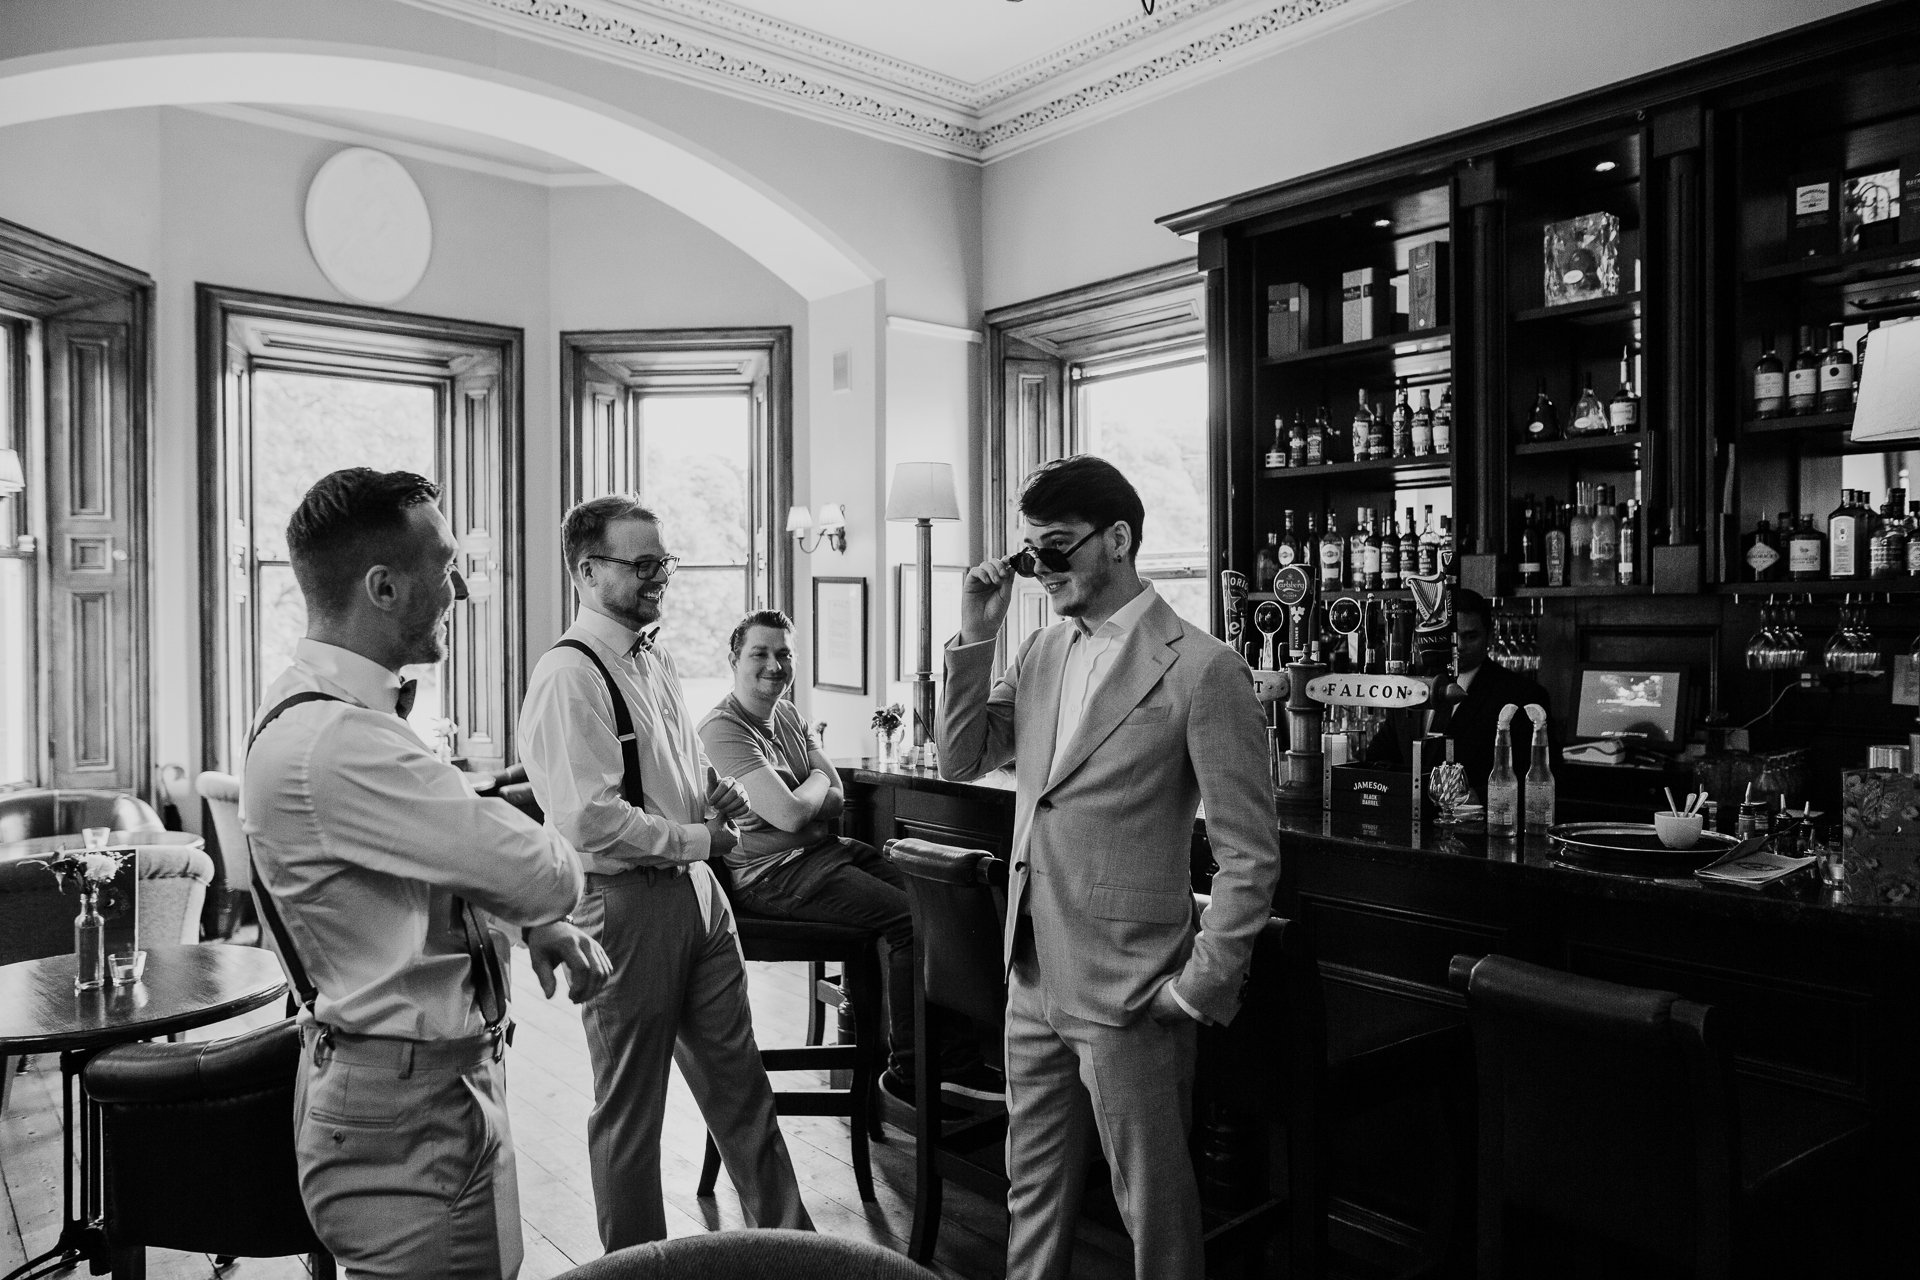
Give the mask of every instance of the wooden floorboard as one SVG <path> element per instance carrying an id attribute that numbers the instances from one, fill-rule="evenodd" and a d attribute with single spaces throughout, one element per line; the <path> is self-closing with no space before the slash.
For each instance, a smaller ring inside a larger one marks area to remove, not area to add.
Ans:
<path id="1" fill-rule="evenodd" d="M 593 1103 L 591 1067 L 579 1013 L 562 995 L 545 1000 L 520 951 L 512 971 L 517 1038 L 508 1056 L 509 1113 L 518 1160 L 525 1258 L 520 1275 L 527 1280 L 546 1280 L 601 1255 L 586 1147 L 586 1121 Z M 914 1169 L 912 1135 L 890 1126 L 888 1142 L 871 1144 L 876 1201 L 862 1203 L 853 1177 L 848 1121 L 830 1117 L 787 1117 L 781 1124 L 808 1209 L 818 1229 L 904 1251 L 911 1230 Z M 59 1071 L 57 1058 L 42 1056 L 20 1078 L 0 1127 L 0 1275 L 52 1243 L 61 1219 Z M 706 1132 L 697 1107 L 676 1070 L 671 1081 L 662 1138 L 662 1182 L 670 1236 L 746 1226 L 744 1211 L 723 1170 L 711 1200 L 695 1196 Z M 934 1271 L 955 1280 L 1001 1280 L 1004 1274 L 1005 1205 L 949 1184 Z M 763 1048 L 804 1042 L 808 977 L 805 964 L 749 964 L 748 969 L 756 1038 Z M 152 1249 L 147 1263 L 153 1280 L 216 1280 L 211 1257 Z M 1073 1280 L 1126 1280 L 1131 1262 L 1083 1240 L 1076 1253 Z M 307 1275 L 303 1259 L 244 1259 L 217 1275 L 217 1280 L 295 1280 Z M 284 1014 L 280 1005 L 190 1035 L 195 1039 L 218 1038 L 272 1023 Z M 777 1076 L 776 1088 L 826 1087 L 824 1073 L 793 1073 Z"/>

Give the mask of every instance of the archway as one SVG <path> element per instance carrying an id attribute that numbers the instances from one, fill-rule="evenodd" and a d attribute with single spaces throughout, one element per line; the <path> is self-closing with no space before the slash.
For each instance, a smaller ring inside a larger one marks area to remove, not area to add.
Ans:
<path id="1" fill-rule="evenodd" d="M 0 127 L 69 115 L 137 107 L 229 102 L 344 107 L 392 114 L 472 130 L 540 149 L 601 172 L 678 210 L 738 246 L 811 301 L 877 282 L 880 274 L 828 231 L 764 186 L 703 149 L 609 105 L 543 83 L 473 65 L 414 57 L 389 50 L 233 41 L 188 41 L 91 48 L 0 62 Z"/>

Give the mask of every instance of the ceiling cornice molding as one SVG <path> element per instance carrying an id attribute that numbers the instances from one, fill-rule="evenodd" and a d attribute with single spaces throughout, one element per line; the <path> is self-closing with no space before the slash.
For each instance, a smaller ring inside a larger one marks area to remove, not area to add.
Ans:
<path id="1" fill-rule="evenodd" d="M 1370 11 L 1405 0 L 1160 0 L 1154 15 L 1134 15 L 975 85 L 719 0 L 406 0 L 413 4 L 825 121 L 938 154 L 987 163 L 1318 33 L 1322 22 L 1303 32 L 1298 27 L 1342 8 Z"/>

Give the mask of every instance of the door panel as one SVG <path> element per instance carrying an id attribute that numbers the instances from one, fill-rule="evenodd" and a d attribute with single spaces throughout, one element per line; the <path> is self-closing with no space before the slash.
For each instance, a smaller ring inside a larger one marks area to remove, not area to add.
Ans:
<path id="1" fill-rule="evenodd" d="M 452 437 L 441 452 L 452 462 L 446 481 L 450 523 L 467 552 L 468 601 L 454 609 L 449 663 L 452 686 L 450 714 L 455 723 L 455 750 L 481 768 L 504 767 L 510 733 L 507 665 L 511 638 L 506 612 L 511 598 L 496 552 L 506 531 L 502 468 L 506 460 L 498 357 L 489 356 L 466 365 L 455 374 L 450 391 L 453 412 Z"/>
<path id="2" fill-rule="evenodd" d="M 1068 450 L 1064 408 L 1064 367 L 1058 361 L 1010 357 L 1002 361 L 1006 412 L 1006 456 L 1008 464 L 1005 519 L 1007 549 L 1011 552 L 1023 544 L 1018 506 L 1018 494 L 1026 476 L 1046 462 L 1065 456 Z M 1045 593 L 1034 579 L 1016 578 L 1010 609 L 1009 652 L 1013 652 L 1031 631 L 1045 625 L 1048 615 Z"/>

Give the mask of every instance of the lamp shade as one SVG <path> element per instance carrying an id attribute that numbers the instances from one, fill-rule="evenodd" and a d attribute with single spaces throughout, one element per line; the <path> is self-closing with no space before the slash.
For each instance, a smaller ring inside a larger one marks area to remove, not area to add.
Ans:
<path id="1" fill-rule="evenodd" d="M 837 503 L 825 503 L 818 508 L 816 525 L 824 531 L 844 531 L 846 527 L 845 505 Z"/>
<path id="2" fill-rule="evenodd" d="M 811 519 L 806 506 L 794 505 L 790 507 L 786 525 L 786 529 L 788 533 L 804 534 L 811 528 Z"/>
<path id="3" fill-rule="evenodd" d="M 25 487 L 24 471 L 21 456 L 17 451 L 11 448 L 0 448 L 0 496 L 9 496 L 23 491 Z"/>
<path id="4" fill-rule="evenodd" d="M 886 511 L 888 521 L 909 521 L 923 519 L 938 521 L 957 521 L 961 519 L 957 501 L 951 464 L 932 462 L 907 462 L 896 465 Z"/>

